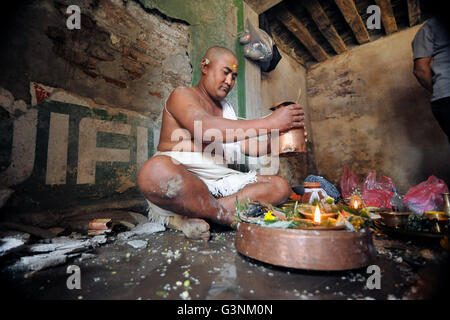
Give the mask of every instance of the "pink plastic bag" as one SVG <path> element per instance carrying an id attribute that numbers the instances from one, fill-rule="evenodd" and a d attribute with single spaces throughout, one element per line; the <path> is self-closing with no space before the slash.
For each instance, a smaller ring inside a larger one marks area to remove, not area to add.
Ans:
<path id="1" fill-rule="evenodd" d="M 442 210 L 443 206 L 443 198 L 441 193 L 448 193 L 449 191 L 447 186 L 444 181 L 433 175 L 428 178 L 428 179 L 409 189 L 409 190 L 405 195 L 403 201 L 404 205 L 408 207 L 412 211 L 418 214 L 422 214 L 427 211 L 438 211 Z"/>
<path id="2" fill-rule="evenodd" d="M 376 174 L 374 170 L 372 170 L 368 175 L 364 181 L 362 188 L 362 191 L 367 190 L 382 190 L 393 191 L 391 190 L 396 187 L 392 179 L 386 176 L 381 176 L 379 180 L 380 181 L 376 181 Z"/>
<path id="3" fill-rule="evenodd" d="M 344 166 L 340 183 L 341 190 L 342 196 L 344 199 L 350 197 L 353 191 L 357 188 L 359 181 L 359 179 L 357 175 L 350 171 L 350 170 L 347 165 L 344 165 Z"/>
<path id="4" fill-rule="evenodd" d="M 390 200 L 394 194 L 394 193 L 387 190 L 379 189 L 375 189 L 377 190 L 366 190 L 362 192 L 362 196 L 364 203 L 366 207 L 388 208 L 392 207 Z"/>
<path id="5" fill-rule="evenodd" d="M 381 176 L 377 182 L 376 177 L 376 173 L 372 170 L 367 176 L 363 183 L 362 188 L 362 197 L 365 205 L 369 207 L 388 208 L 392 207 L 390 200 L 394 194 L 391 190 L 396 187 L 392 179 L 386 176 Z"/>

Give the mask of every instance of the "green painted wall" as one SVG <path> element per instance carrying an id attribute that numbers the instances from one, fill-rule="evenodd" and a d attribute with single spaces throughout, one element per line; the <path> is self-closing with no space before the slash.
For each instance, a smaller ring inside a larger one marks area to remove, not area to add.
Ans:
<path id="1" fill-rule="evenodd" d="M 191 45 L 189 53 L 193 70 L 193 85 L 197 84 L 200 78 L 200 64 L 204 54 L 209 47 L 216 45 L 224 46 L 235 52 L 239 62 L 239 74 L 235 87 L 229 94 L 228 99 L 233 105 L 238 112 L 238 116 L 245 117 L 245 60 L 242 47 L 238 41 L 238 36 L 244 30 L 243 11 L 243 4 L 241 0 L 139 0 L 147 9 L 156 9 L 165 15 L 169 17 L 186 21 L 189 25 L 191 40 Z"/>

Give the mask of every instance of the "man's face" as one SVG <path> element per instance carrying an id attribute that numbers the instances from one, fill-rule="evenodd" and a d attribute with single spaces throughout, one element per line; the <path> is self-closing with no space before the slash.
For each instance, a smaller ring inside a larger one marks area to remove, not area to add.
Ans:
<path id="1" fill-rule="evenodd" d="M 208 92 L 214 99 L 219 100 L 224 99 L 234 86 L 235 82 L 238 72 L 238 66 L 237 59 L 233 55 L 229 54 L 224 54 L 219 58 L 214 61 L 211 61 L 204 70 L 205 82 Z"/>

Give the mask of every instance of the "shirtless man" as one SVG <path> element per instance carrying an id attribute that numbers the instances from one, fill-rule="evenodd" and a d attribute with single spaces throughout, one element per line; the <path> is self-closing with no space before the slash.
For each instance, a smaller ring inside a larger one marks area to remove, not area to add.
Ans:
<path id="1" fill-rule="evenodd" d="M 181 142 L 183 151 L 188 153 L 198 151 L 194 138 L 194 121 L 202 121 L 202 134 L 209 129 L 219 130 L 228 142 L 239 141 L 244 155 L 259 156 L 270 153 L 270 139 L 263 145 L 248 135 L 247 129 L 255 129 L 255 136 L 262 130 L 277 129 L 281 132 L 293 128 L 303 127 L 304 116 L 301 106 L 297 104 L 278 109 L 265 118 L 250 120 L 232 120 L 224 118 L 223 101 L 234 85 L 238 72 L 238 60 L 230 50 L 220 47 L 212 47 L 207 51 L 201 64 L 201 79 L 196 87 L 181 87 L 174 90 L 169 97 L 163 112 L 160 140 L 157 148 L 158 152 L 143 165 L 138 176 L 138 185 L 145 198 L 158 207 L 178 214 L 169 218 L 168 226 L 183 231 L 187 237 L 209 239 L 209 225 L 204 219 L 216 223 L 230 226 L 235 218 L 235 201 L 247 198 L 277 205 L 286 201 L 292 191 L 287 181 L 282 177 L 271 175 L 255 175 L 255 181 L 244 186 L 236 193 L 222 197 L 214 197 L 204 182 L 184 165 L 169 156 L 157 154 L 160 152 L 171 151 L 175 148 L 180 149 L 180 140 L 173 141 L 172 134 L 175 130 L 184 129 L 188 138 Z M 203 136 L 202 146 L 203 150 L 213 140 Z M 234 130 L 235 134 L 230 138 L 229 130 Z M 249 146 L 256 142 L 257 148 Z M 250 150 L 257 150 L 250 155 Z"/>

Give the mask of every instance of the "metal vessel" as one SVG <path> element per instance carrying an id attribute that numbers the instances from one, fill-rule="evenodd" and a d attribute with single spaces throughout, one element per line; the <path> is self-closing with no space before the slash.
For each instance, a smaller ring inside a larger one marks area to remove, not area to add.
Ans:
<path id="1" fill-rule="evenodd" d="M 248 223 L 240 223 L 236 236 L 235 245 L 238 252 L 253 259 L 279 266 L 311 270 L 333 271 L 354 269 L 364 267 L 373 263 L 376 253 L 369 230 L 355 232 L 344 230 L 311 230 L 291 229 L 271 228 Z"/>
<path id="2" fill-rule="evenodd" d="M 297 129 L 293 129 L 283 132 L 279 133 L 279 155 L 284 157 L 288 156 L 292 156 L 297 154 L 306 152 L 306 146 L 304 132 L 304 128 L 299 128 Z M 278 103 L 273 105 L 270 110 L 274 111 L 279 108 L 287 106 L 296 103 L 291 101 L 282 101 Z"/>

